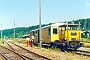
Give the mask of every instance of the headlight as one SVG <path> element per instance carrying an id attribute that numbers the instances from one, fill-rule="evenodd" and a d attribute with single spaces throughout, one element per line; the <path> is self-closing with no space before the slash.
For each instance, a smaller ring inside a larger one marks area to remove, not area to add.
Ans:
<path id="1" fill-rule="evenodd" d="M 66 41 L 66 38 L 64 38 L 64 41 Z"/>

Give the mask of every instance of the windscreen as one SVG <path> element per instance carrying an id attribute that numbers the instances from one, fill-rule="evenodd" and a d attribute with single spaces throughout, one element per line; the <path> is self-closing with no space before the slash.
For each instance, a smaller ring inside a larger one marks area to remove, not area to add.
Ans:
<path id="1" fill-rule="evenodd" d="M 58 27 L 60 28 L 58 29 L 63 30 L 79 30 L 79 25 L 68 25 L 68 28 L 67 25 L 63 25 Z"/>
<path id="2" fill-rule="evenodd" d="M 79 26 L 69 26 L 68 29 L 71 30 L 79 30 Z"/>

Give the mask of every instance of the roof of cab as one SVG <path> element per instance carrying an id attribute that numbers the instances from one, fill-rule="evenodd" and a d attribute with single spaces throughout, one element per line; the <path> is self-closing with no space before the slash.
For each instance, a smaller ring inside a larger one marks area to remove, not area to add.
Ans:
<path id="1" fill-rule="evenodd" d="M 45 28 L 53 26 L 57 26 L 66 25 L 66 23 L 56 23 L 46 26 L 42 27 L 42 29 Z M 29 32 L 35 31 L 41 29 L 39 28 L 37 29 L 32 30 Z"/>
<path id="2" fill-rule="evenodd" d="M 45 28 L 53 26 L 66 26 L 67 24 L 68 23 L 56 23 L 46 26 L 42 27 L 42 29 Z M 68 24 L 70 26 L 78 26 L 80 24 Z M 35 31 L 41 29 L 39 28 L 37 29 L 32 30 L 29 32 Z"/>

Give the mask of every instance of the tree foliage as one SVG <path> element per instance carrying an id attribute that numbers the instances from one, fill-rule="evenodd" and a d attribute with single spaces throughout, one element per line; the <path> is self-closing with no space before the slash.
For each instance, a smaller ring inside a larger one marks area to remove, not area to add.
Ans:
<path id="1" fill-rule="evenodd" d="M 36 26 L 25 27 L 21 27 L 15 28 L 15 33 L 16 31 L 15 36 L 16 38 L 20 38 L 21 37 L 25 34 L 29 34 L 31 30 L 39 28 L 39 25 L 34 25 Z M 74 22 L 75 23 L 79 23 L 80 21 L 81 25 L 81 30 L 90 30 L 90 18 L 86 18 L 88 19 L 82 19 L 70 21 L 68 22 L 70 23 Z M 14 28 L 10 29 L 6 29 L 2 31 L 2 35 L 3 37 L 6 36 L 9 38 L 13 38 L 14 36 Z M 42 27 L 53 24 L 51 23 L 47 24 L 42 24 Z M 1 31 L 0 33 L 0 38 L 1 36 Z"/>
<path id="2" fill-rule="evenodd" d="M 39 28 L 39 25 L 34 25 L 36 26 L 25 27 L 21 27 L 15 28 L 15 37 L 17 38 L 21 38 L 23 35 L 28 34 L 31 32 L 29 31 Z M 14 36 L 14 28 L 10 29 L 7 29 L 2 31 L 2 36 L 4 37 L 5 36 L 9 38 L 13 38 Z M 49 24 L 42 24 L 42 28 L 43 27 L 47 25 Z M 1 36 L 1 31 L 0 33 L 0 38 Z"/>

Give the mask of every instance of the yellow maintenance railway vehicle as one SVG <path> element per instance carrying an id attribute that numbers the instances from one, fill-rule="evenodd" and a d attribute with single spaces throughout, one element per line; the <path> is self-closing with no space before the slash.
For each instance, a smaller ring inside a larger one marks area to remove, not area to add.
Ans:
<path id="1" fill-rule="evenodd" d="M 55 47 L 59 47 L 63 49 L 75 49 L 75 50 L 83 45 L 82 44 L 81 42 L 80 44 L 81 38 L 81 32 L 80 28 L 80 24 L 81 23 L 77 24 L 72 23 L 74 24 L 68 24 L 68 22 L 66 23 L 58 23 L 52 24 L 48 26 L 42 27 L 41 31 L 41 35 L 42 45 L 50 46 L 50 47 L 54 46 Z M 37 29 L 30 31 L 30 37 L 34 36 L 34 40 L 33 43 L 35 44 L 39 44 L 40 42 L 40 32 L 39 34 L 40 29 Z"/>

